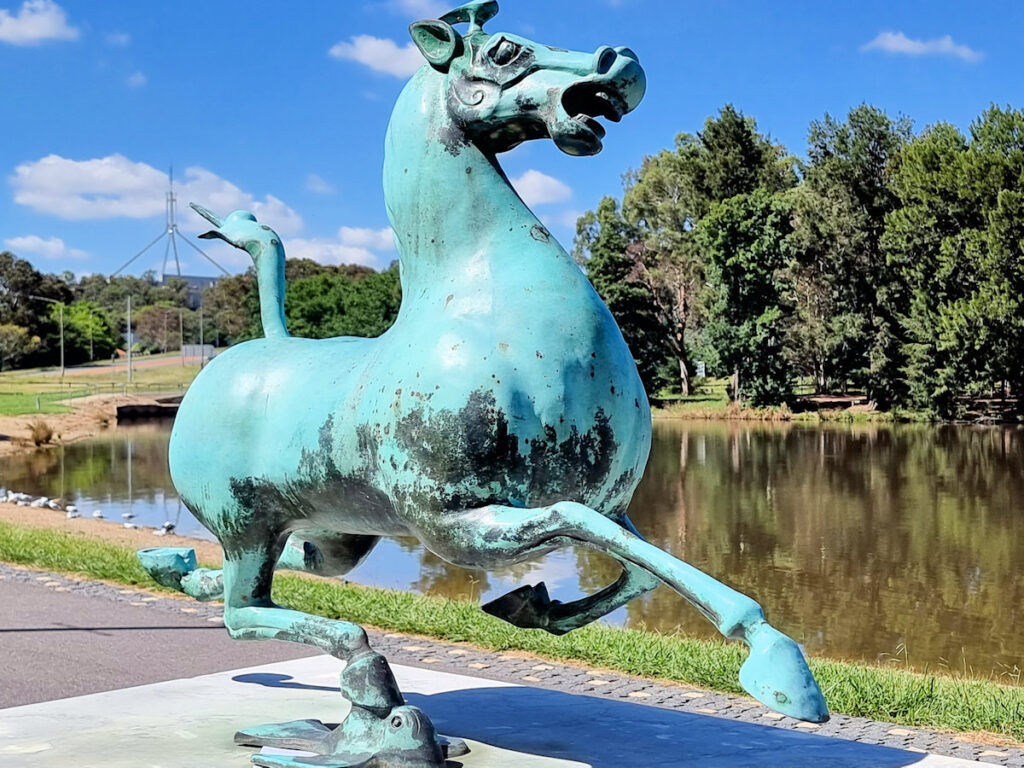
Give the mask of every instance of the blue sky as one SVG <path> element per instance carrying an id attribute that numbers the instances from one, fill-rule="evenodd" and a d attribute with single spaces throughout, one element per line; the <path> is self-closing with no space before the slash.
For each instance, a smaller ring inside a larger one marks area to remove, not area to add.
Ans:
<path id="1" fill-rule="evenodd" d="M 448 4 L 427 0 L 269 2 L 265 0 L 157 3 L 134 0 L 0 0 L 0 245 L 30 260 L 44 272 L 111 273 L 161 232 L 167 168 L 174 165 L 180 201 L 179 225 L 190 236 L 202 230 L 201 221 L 183 205 L 191 198 L 221 212 L 245 206 L 280 231 L 289 255 L 383 267 L 393 259 L 380 182 L 384 133 L 392 104 L 417 59 L 405 32 L 408 22 L 448 10 Z M 828 112 L 839 116 L 863 101 L 912 118 L 918 128 L 943 119 L 964 128 L 990 102 L 1024 107 L 1024 52 L 1020 43 L 1024 4 L 1013 2 L 877 2 L 609 0 L 506 0 L 487 30 L 513 32 L 559 47 L 590 51 L 601 45 L 628 45 L 639 53 L 650 83 L 643 105 L 608 132 L 604 153 L 588 159 L 565 156 L 548 141 L 529 143 L 502 157 L 505 170 L 566 247 L 571 247 L 574 218 L 607 194 L 620 194 L 622 173 L 671 142 L 679 131 L 695 131 L 722 105 L 730 101 L 796 154 L 804 155 L 808 123 Z M 201 245 L 232 272 L 245 269 L 247 256 L 219 242 Z M 212 274 L 216 270 L 187 247 L 181 253 L 185 273 Z M 161 269 L 162 243 L 128 270 Z"/>

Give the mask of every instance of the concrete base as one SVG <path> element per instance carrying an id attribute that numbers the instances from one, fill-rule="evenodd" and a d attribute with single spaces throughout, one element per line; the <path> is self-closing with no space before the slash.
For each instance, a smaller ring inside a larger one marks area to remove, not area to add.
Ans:
<path id="1" fill-rule="evenodd" d="M 558 766 L 590 766 L 594 768 L 663 767 L 740 768 L 829 766 L 833 768 L 950 768 L 982 764 L 735 721 L 395 665 L 394 672 L 409 701 L 428 712 L 440 733 L 465 738 L 472 752 L 450 764 L 467 768 L 554 768 Z M 312 718 L 336 723 L 346 712 L 336 686 L 341 663 L 330 657 L 316 657 L 0 710 L 0 768 L 244 768 L 255 750 L 233 745 L 235 731 L 262 723 Z"/>

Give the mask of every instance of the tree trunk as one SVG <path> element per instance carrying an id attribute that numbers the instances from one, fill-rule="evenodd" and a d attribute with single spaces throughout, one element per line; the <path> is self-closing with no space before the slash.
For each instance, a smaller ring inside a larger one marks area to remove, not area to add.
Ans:
<path id="1" fill-rule="evenodd" d="M 680 383 L 680 388 L 682 396 L 689 396 L 690 392 L 689 374 L 685 359 L 681 355 L 678 359 Z"/>
<path id="2" fill-rule="evenodd" d="M 731 378 L 731 382 L 733 391 L 733 398 L 734 402 L 739 403 L 741 399 L 740 396 L 740 379 L 739 370 L 737 366 L 734 370 Z"/>

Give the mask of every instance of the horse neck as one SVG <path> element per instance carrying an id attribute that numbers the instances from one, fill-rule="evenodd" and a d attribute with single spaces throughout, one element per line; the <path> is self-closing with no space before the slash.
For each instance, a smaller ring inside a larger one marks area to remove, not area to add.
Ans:
<path id="1" fill-rule="evenodd" d="M 577 269 L 568 256 L 514 191 L 495 157 L 468 143 L 446 146 L 441 137 L 460 135 L 445 111 L 444 77 L 425 66 L 408 84 L 397 102 L 387 133 L 384 169 L 385 201 L 399 250 L 403 292 L 407 296 L 429 293 L 433 287 L 443 285 L 453 273 L 462 281 L 475 274 L 497 277 L 503 263 L 520 273 L 533 267 L 549 269 L 556 263 Z M 511 259 L 499 258 L 510 253 Z"/>

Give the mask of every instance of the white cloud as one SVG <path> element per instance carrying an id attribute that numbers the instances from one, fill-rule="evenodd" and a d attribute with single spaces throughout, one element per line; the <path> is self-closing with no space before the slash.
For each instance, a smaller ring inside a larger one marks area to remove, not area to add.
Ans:
<path id="1" fill-rule="evenodd" d="M 394 240 L 391 228 L 387 227 L 380 229 L 344 227 L 339 228 L 338 238 L 341 243 L 347 246 L 362 247 L 380 251 L 394 250 Z"/>
<path id="2" fill-rule="evenodd" d="M 116 47 L 126 47 L 130 45 L 132 41 L 132 37 L 129 33 L 121 32 L 113 32 L 106 34 L 104 39 L 108 45 Z"/>
<path id="3" fill-rule="evenodd" d="M 928 40 L 908 38 L 903 32 L 895 32 L 885 31 L 880 33 L 872 40 L 861 47 L 861 51 L 879 50 L 895 54 L 916 56 L 929 55 L 951 56 L 970 62 L 978 61 L 983 57 L 982 53 L 974 50 L 966 45 L 955 43 L 950 35 Z"/>
<path id="4" fill-rule="evenodd" d="M 572 189 L 562 181 L 533 169 L 529 169 L 519 177 L 510 180 L 513 186 L 528 206 L 533 206 L 565 201 L 572 197 Z"/>
<path id="5" fill-rule="evenodd" d="M 36 235 L 23 236 L 11 238 L 4 241 L 5 246 L 18 255 L 29 254 L 40 256 L 48 259 L 67 258 L 79 259 L 88 257 L 87 252 L 77 249 L 68 247 L 61 238 L 53 237 L 44 239 Z"/>
<path id="6" fill-rule="evenodd" d="M 335 239 L 317 238 L 305 239 L 297 238 L 284 242 L 288 258 L 306 258 L 325 264 L 359 264 L 378 269 L 387 266 L 394 258 L 393 252 L 394 246 L 392 231 L 389 227 L 380 229 L 341 227 Z"/>
<path id="7" fill-rule="evenodd" d="M 145 85 L 147 81 L 146 75 L 140 71 L 136 71 L 126 78 L 126 83 L 129 88 L 136 89 Z"/>
<path id="8" fill-rule="evenodd" d="M 293 209 L 275 196 L 268 194 L 262 200 L 258 200 L 232 183 L 201 167 L 190 167 L 185 170 L 185 183 L 178 188 L 177 196 L 183 203 L 196 202 L 222 215 L 241 209 L 251 211 L 259 221 L 270 226 L 282 236 L 297 233 L 303 228 L 302 217 Z M 203 219 L 201 224 L 194 224 L 196 229 L 206 229 L 208 225 Z M 196 222 L 200 221 L 199 216 L 193 216 Z"/>
<path id="9" fill-rule="evenodd" d="M 434 19 L 438 18 L 449 9 L 445 5 L 434 0 L 394 0 L 391 4 L 392 9 L 400 14 L 415 17 L 417 20 L 422 19 Z"/>
<path id="10" fill-rule="evenodd" d="M 336 193 L 336 189 L 332 184 L 320 176 L 314 173 L 310 173 L 306 178 L 305 185 L 306 189 L 317 194 L 328 195 Z"/>
<path id="11" fill-rule="evenodd" d="M 122 218 L 150 218 L 164 215 L 168 175 L 145 163 L 135 162 L 118 153 L 102 158 L 78 161 L 53 155 L 17 166 L 9 180 L 14 189 L 14 201 L 38 212 L 69 220 L 88 220 Z M 195 201 L 222 215 L 238 209 L 248 210 L 283 235 L 301 231 L 302 220 L 298 213 L 279 199 L 268 194 L 261 200 L 203 167 L 194 166 L 185 169 L 184 182 L 175 186 L 183 214 L 186 202 Z M 198 232 L 205 224 L 197 216 L 179 216 L 183 228 Z"/>
<path id="12" fill-rule="evenodd" d="M 408 77 L 415 73 L 424 62 L 423 58 L 418 49 L 411 42 L 401 47 L 391 39 L 379 38 L 368 35 L 356 35 L 347 42 L 343 41 L 336 44 L 329 50 L 329 55 L 335 58 L 355 61 L 376 71 L 402 78 Z"/>
<path id="13" fill-rule="evenodd" d="M 16 45 L 32 45 L 51 40 L 73 40 L 79 36 L 79 30 L 68 24 L 65 12 L 61 7 L 51 0 L 25 0 L 16 14 L 0 7 L 0 41 Z"/>

